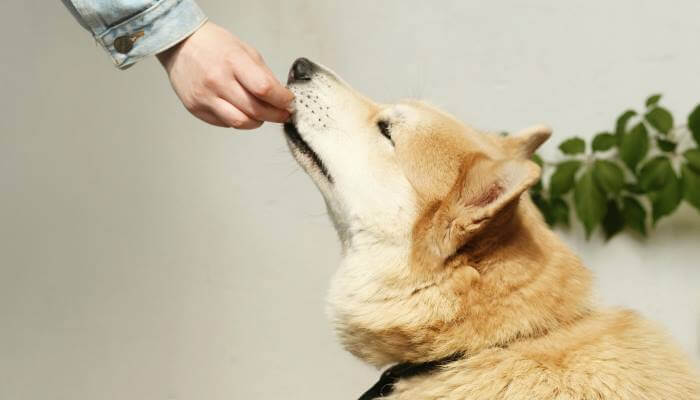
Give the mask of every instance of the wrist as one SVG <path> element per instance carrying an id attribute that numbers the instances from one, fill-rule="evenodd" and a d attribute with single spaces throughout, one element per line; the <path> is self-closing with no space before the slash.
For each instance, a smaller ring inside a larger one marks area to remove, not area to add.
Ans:
<path id="1" fill-rule="evenodd" d="M 187 38 L 185 38 L 173 46 L 155 55 L 163 67 L 167 70 L 169 70 L 172 63 L 176 55 L 179 51 L 182 45 Z"/>
<path id="2" fill-rule="evenodd" d="M 181 50 L 184 44 L 199 32 L 203 28 L 211 24 L 211 22 L 207 21 L 195 31 L 191 34 L 185 37 L 181 40 L 172 46 L 156 54 L 156 56 L 165 69 L 168 71 L 173 61 Z"/>

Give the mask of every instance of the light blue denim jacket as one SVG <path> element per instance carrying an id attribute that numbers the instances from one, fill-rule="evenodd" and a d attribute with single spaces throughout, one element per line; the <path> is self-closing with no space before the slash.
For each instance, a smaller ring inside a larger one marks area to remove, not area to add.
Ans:
<path id="1" fill-rule="evenodd" d="M 156 54 L 176 44 L 194 32 L 206 21 L 206 17 L 194 0 L 61 0 L 84 28 L 91 32 L 95 39 L 108 53 L 118 68 L 124 69 L 144 57 Z"/>

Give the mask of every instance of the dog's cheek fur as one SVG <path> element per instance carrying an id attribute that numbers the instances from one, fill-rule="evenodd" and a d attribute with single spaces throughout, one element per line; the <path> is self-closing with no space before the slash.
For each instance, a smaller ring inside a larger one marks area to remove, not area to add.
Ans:
<path id="1" fill-rule="evenodd" d="M 364 285 L 358 284 L 362 280 L 350 278 L 354 273 L 347 272 L 339 274 L 334 280 L 329 300 L 331 316 L 340 339 L 345 348 L 360 358 L 378 367 L 401 360 L 424 360 L 432 354 L 437 335 L 444 331 L 446 323 L 455 319 L 459 305 L 457 299 L 451 296 L 445 296 L 442 289 L 434 285 L 428 285 L 414 293 L 416 287 L 421 286 L 417 282 L 407 283 L 400 282 L 393 276 L 381 276 L 369 273 Z M 407 263 L 402 263 L 405 272 Z M 362 269 L 355 266 L 357 271 Z"/>
<path id="2" fill-rule="evenodd" d="M 471 243 L 469 254 L 458 254 L 447 260 L 439 242 L 450 228 L 450 216 L 436 213 L 455 214 L 468 204 L 462 204 L 465 196 L 471 199 L 474 207 L 485 207 L 501 193 L 503 188 L 498 187 L 498 193 L 490 190 L 492 185 L 486 181 L 466 182 L 467 176 L 477 164 L 489 159 L 485 154 L 478 152 L 467 152 L 460 156 L 461 165 L 451 190 L 445 197 L 454 203 L 442 208 L 444 199 L 428 203 L 414 227 L 408 259 L 382 262 L 383 255 L 376 255 L 365 260 L 377 265 L 349 262 L 352 267 L 339 270 L 334 284 L 333 317 L 341 340 L 347 349 L 362 359 L 379 366 L 398 361 L 419 361 L 446 356 L 460 350 L 469 351 L 479 349 L 498 342 L 505 342 L 518 335 L 530 335 L 542 326 L 548 326 L 547 321 L 538 321 L 539 314 L 529 321 L 520 317 L 524 307 L 512 307 L 512 298 L 500 304 L 511 293 L 529 285 L 539 272 L 538 259 L 533 259 L 535 266 L 521 275 L 510 276 L 517 270 L 501 271 L 494 277 L 482 281 L 481 272 L 487 272 L 492 263 L 496 265 L 512 263 L 510 259 L 500 260 L 499 255 L 509 254 L 516 259 L 524 252 L 538 252 L 539 247 L 520 250 L 512 246 L 496 254 L 491 254 L 491 248 L 509 241 L 505 237 L 516 238 L 515 225 L 511 223 L 518 204 L 517 197 L 511 206 L 503 208 L 490 224 L 497 233 Z M 482 179 L 490 174 L 484 171 L 472 175 L 472 179 Z M 355 282 L 364 282 L 376 289 L 371 289 Z M 336 294 L 340 292 L 352 293 L 346 296 Z M 510 240 L 514 246 L 522 241 Z M 364 278 L 357 273 L 366 270 Z M 572 304 L 575 311 L 579 309 L 578 304 Z M 436 192 L 427 198 L 437 198 Z M 395 293 L 389 288 L 401 288 Z"/>
<path id="3" fill-rule="evenodd" d="M 332 286 L 353 294 L 333 300 L 334 318 L 339 335 L 346 348 L 362 359 L 379 366 L 398 361 L 417 361 L 443 357 L 458 351 L 476 351 L 495 344 L 506 343 L 516 337 L 535 336 L 550 328 L 578 318 L 586 309 L 590 278 L 586 270 L 581 267 L 577 258 L 537 242 L 530 232 L 522 229 L 522 218 L 539 220 L 533 205 L 526 203 L 524 208 L 513 209 L 515 223 L 508 232 L 500 232 L 497 250 L 487 241 L 480 242 L 467 253 L 458 255 L 450 259 L 441 270 L 418 274 L 414 273 L 420 265 L 404 264 L 404 271 L 397 267 L 395 276 L 403 275 L 406 287 L 393 293 L 387 288 L 398 283 L 387 276 L 370 280 L 376 289 L 365 288 L 365 293 L 349 289 L 347 273 L 340 273 L 339 281 Z M 544 267 L 550 262 L 569 267 L 552 269 Z M 555 243 L 552 238 L 543 231 L 543 243 Z"/>

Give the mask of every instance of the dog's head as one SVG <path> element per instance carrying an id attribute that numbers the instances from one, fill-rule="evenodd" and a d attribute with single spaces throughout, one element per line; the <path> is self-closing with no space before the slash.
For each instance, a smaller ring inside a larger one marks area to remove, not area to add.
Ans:
<path id="1" fill-rule="evenodd" d="M 288 86 L 296 96 L 292 121 L 285 125 L 286 138 L 293 155 L 311 177 L 322 193 L 343 245 L 343 263 L 334 280 L 330 295 L 331 311 L 344 344 L 354 353 L 376 364 L 406 359 L 404 351 L 375 343 L 398 340 L 379 333 L 397 328 L 409 343 L 417 344 L 414 327 L 434 327 L 458 318 L 457 297 L 463 295 L 446 289 L 444 285 L 453 279 L 456 269 L 448 265 L 463 248 L 508 223 L 523 193 L 538 180 L 540 169 L 529 159 L 536 148 L 550 136 L 549 128 L 536 126 L 510 137 L 480 133 L 446 114 L 422 102 L 410 100 L 392 104 L 377 104 L 354 90 L 329 69 L 302 58 L 295 61 L 289 73 Z"/>

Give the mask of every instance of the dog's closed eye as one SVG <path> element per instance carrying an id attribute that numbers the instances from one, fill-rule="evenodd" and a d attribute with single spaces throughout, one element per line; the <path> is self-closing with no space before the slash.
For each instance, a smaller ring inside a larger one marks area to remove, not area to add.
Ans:
<path id="1" fill-rule="evenodd" d="M 380 120 L 377 122 L 377 126 L 381 134 L 385 137 L 394 145 L 394 142 L 391 136 L 390 127 L 390 125 L 388 121 L 384 120 Z"/>

